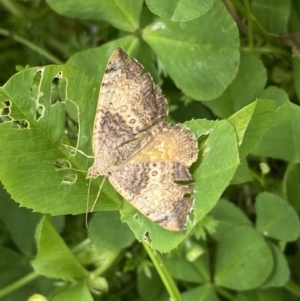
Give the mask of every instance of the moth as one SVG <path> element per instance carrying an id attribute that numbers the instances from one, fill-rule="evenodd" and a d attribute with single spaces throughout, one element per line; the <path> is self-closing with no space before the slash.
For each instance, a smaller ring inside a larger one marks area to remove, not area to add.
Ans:
<path id="1" fill-rule="evenodd" d="M 172 231 L 180 231 L 184 229 L 187 218 L 193 206 L 193 199 L 191 195 L 194 191 L 190 185 L 178 184 L 192 179 L 188 168 L 197 160 L 198 150 L 197 140 L 193 133 L 183 126 L 167 124 L 164 120 L 168 113 L 166 100 L 161 91 L 154 83 L 149 73 L 142 73 L 143 67 L 134 59 L 128 60 L 128 56 L 122 48 L 118 48 L 109 59 L 101 85 L 94 123 L 92 142 L 94 157 L 93 165 L 89 168 L 87 178 L 107 177 L 110 183 L 118 192 L 122 196 L 144 215 L 162 227 Z"/>

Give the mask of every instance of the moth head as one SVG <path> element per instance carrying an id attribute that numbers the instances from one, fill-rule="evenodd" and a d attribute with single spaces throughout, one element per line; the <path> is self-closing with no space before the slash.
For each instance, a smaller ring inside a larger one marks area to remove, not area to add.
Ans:
<path id="1" fill-rule="evenodd" d="M 95 160 L 93 165 L 88 169 L 87 179 L 92 178 L 96 178 L 99 176 L 109 176 L 112 168 L 116 163 L 116 158 L 114 157 L 109 157 L 107 158 L 102 158 L 98 160 Z"/>
<path id="2" fill-rule="evenodd" d="M 99 173 L 98 171 L 95 167 L 94 165 L 88 169 L 88 172 L 86 178 L 88 179 L 92 178 L 96 178 L 101 175 Z"/>

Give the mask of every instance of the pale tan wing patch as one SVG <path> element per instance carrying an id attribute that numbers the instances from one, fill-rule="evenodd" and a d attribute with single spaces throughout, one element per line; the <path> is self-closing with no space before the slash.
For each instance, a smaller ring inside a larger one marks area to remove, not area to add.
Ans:
<path id="1" fill-rule="evenodd" d="M 143 68 L 138 62 L 133 59 L 127 62 L 127 54 L 120 48 L 114 52 L 109 61 L 102 82 L 94 125 L 93 134 L 93 151 L 95 155 L 94 167 L 90 172 L 90 176 L 94 177 L 98 175 L 105 174 L 108 168 L 119 164 L 140 148 L 143 140 L 148 138 L 150 133 L 144 133 L 155 124 L 163 120 L 167 114 L 167 109 L 166 102 L 159 88 L 155 86 L 151 77 L 148 73 L 142 74 Z"/>
<path id="2" fill-rule="evenodd" d="M 163 162 L 168 161 L 175 162 L 179 162 L 189 167 L 194 162 L 197 160 L 198 152 L 198 146 L 196 138 L 189 130 L 181 126 L 177 125 L 169 125 L 163 122 L 151 128 L 151 131 L 153 138 L 149 143 L 145 145 L 141 151 L 131 158 L 133 161 L 137 163 L 158 161 Z"/>
<path id="3" fill-rule="evenodd" d="M 191 180 L 191 176 L 187 167 L 177 162 L 146 162 L 139 164 L 134 163 L 126 165 L 122 168 L 114 172 L 109 176 L 109 180 L 116 190 L 144 215 L 159 225 L 171 231 L 179 231 L 184 229 L 188 215 L 192 209 L 193 199 L 185 196 L 193 193 L 193 189 L 186 185 L 181 185 L 174 182 L 177 181 L 186 181 Z"/>

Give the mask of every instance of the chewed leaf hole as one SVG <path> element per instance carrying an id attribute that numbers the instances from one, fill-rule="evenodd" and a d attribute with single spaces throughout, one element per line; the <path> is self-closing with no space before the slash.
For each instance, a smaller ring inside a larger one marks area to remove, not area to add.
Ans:
<path id="1" fill-rule="evenodd" d="M 10 114 L 10 111 L 11 103 L 8 99 L 6 102 L 5 100 L 2 104 L 1 102 L 1 107 L 2 109 L 1 114 L 2 116 L 6 116 Z"/>
<path id="2" fill-rule="evenodd" d="M 40 96 L 40 84 L 42 77 L 40 72 L 38 72 L 34 74 L 30 87 L 29 91 L 30 97 L 33 101 L 37 102 Z"/>
<path id="3" fill-rule="evenodd" d="M 143 237 L 144 241 L 150 245 L 151 245 L 152 241 L 148 232 L 145 232 Z"/>
<path id="4" fill-rule="evenodd" d="M 9 116 L 11 111 L 10 108 L 11 104 L 10 101 L 7 101 L 0 103 L 0 123 L 9 122 L 7 121 L 12 121 L 12 118 Z"/>
<path id="5" fill-rule="evenodd" d="M 62 180 L 62 184 L 67 185 L 74 185 L 72 184 L 76 183 L 77 179 L 77 175 L 75 174 L 67 174 L 69 175 L 65 175 Z"/>
<path id="6" fill-rule="evenodd" d="M 65 130 L 65 134 L 70 140 L 74 140 L 74 141 L 78 139 L 78 123 L 71 119 L 71 117 L 67 118 L 66 119 Z"/>
<path id="7" fill-rule="evenodd" d="M 54 77 L 61 79 L 59 78 L 62 78 L 63 74 L 61 71 Z"/>
<path id="8" fill-rule="evenodd" d="M 145 218 L 138 215 L 139 214 L 134 214 L 134 219 L 141 225 L 143 225 L 144 219 Z"/>
<path id="9" fill-rule="evenodd" d="M 1 103 L 0 104 L 0 123 L 10 122 L 12 128 L 23 129 L 28 129 L 30 124 L 29 123 L 27 120 L 19 119 L 20 120 L 16 119 L 16 120 L 11 117 L 11 102 L 8 100 Z"/>
<path id="10" fill-rule="evenodd" d="M 3 123 L 7 122 L 11 122 L 12 120 L 13 119 L 8 116 L 4 115 L 0 115 L 0 124 Z"/>
<path id="11" fill-rule="evenodd" d="M 71 164 L 68 160 L 64 159 L 58 159 L 55 163 L 54 165 L 57 170 L 66 169 L 71 169 Z"/>
<path id="12" fill-rule="evenodd" d="M 62 72 L 59 72 L 58 75 L 56 75 L 52 81 L 51 92 L 51 104 L 53 105 L 58 102 L 65 102 L 66 98 L 65 90 L 66 88 L 66 80 L 62 78 Z"/>
<path id="13" fill-rule="evenodd" d="M 40 74 L 43 74 L 44 70 L 44 68 L 40 68 L 36 71 Z"/>
<path id="14" fill-rule="evenodd" d="M 38 120 L 42 117 L 43 117 L 44 113 L 44 108 L 45 110 L 44 106 L 40 105 L 38 106 L 37 106 L 35 115 L 35 119 Z"/>
<path id="15" fill-rule="evenodd" d="M 28 129 L 29 127 L 29 122 L 26 120 L 15 120 L 11 123 L 13 128 L 24 129 Z"/>

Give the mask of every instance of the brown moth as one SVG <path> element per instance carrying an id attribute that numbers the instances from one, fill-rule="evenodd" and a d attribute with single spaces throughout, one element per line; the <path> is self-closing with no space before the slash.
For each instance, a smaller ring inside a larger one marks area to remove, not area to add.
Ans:
<path id="1" fill-rule="evenodd" d="M 193 207 L 193 200 L 189 195 L 195 191 L 189 186 L 176 183 L 178 181 L 190 181 L 192 177 L 188 169 L 197 158 L 198 148 L 196 137 L 187 129 L 181 126 L 168 124 L 163 121 L 168 114 L 166 101 L 161 91 L 153 82 L 151 76 L 147 73 L 142 74 L 143 68 L 135 59 L 127 61 L 128 55 L 119 47 L 109 59 L 101 85 L 94 125 L 92 142 L 94 157 L 94 164 L 89 168 L 87 178 L 95 178 L 99 176 L 106 176 L 113 187 L 141 213 L 162 227 L 172 231 L 179 231 L 184 229 L 188 215 Z"/>

